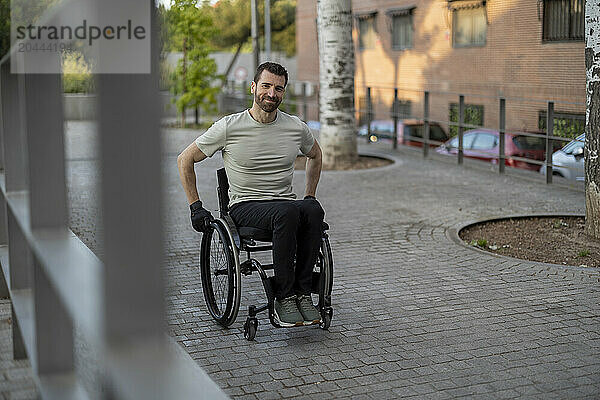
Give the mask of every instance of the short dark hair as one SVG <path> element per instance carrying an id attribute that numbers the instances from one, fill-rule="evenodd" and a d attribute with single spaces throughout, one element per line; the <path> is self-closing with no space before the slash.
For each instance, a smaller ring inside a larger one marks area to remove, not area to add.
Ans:
<path id="1" fill-rule="evenodd" d="M 288 82 L 288 73 L 286 69 L 281 65 L 277 63 L 271 62 L 265 62 L 260 64 L 257 69 L 253 80 L 257 85 L 263 71 L 266 70 L 269 72 L 278 76 L 284 76 L 285 80 L 285 86 Z"/>

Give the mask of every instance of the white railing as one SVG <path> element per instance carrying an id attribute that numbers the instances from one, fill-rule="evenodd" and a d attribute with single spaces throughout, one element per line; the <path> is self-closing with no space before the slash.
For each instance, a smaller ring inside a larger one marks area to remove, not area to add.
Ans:
<path id="1" fill-rule="evenodd" d="M 153 51 L 151 74 L 98 75 L 99 164 L 101 169 L 100 197 L 104 245 L 102 262 L 69 230 L 65 174 L 62 86 L 60 74 L 11 74 L 11 57 L 20 57 L 18 63 L 28 60 L 14 48 L 0 62 L 0 238 L 0 296 L 10 296 L 13 306 L 13 342 L 14 358 L 29 358 L 39 392 L 44 399 L 90 399 L 75 369 L 74 325 L 99 357 L 102 374 L 95 377 L 102 388 L 101 397 L 109 399 L 174 399 L 227 398 L 220 389 L 177 343 L 166 335 L 163 266 L 164 261 L 162 215 L 160 112 L 156 51 Z M 62 2 L 52 8 L 47 15 L 58 15 L 69 3 Z"/>

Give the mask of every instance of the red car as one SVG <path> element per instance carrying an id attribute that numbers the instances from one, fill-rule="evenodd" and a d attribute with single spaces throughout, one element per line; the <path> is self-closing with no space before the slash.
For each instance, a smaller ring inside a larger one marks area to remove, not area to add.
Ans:
<path id="1" fill-rule="evenodd" d="M 464 132 L 463 137 L 463 153 L 464 157 L 478 159 L 497 164 L 499 159 L 499 132 L 485 129 L 474 129 Z M 545 160 L 545 138 L 506 133 L 505 136 L 505 157 L 518 157 L 541 161 Z M 458 137 L 454 137 L 436 150 L 439 154 L 454 155 L 458 154 Z M 538 171 L 541 165 L 524 161 L 506 158 L 504 163 L 508 166 Z"/>

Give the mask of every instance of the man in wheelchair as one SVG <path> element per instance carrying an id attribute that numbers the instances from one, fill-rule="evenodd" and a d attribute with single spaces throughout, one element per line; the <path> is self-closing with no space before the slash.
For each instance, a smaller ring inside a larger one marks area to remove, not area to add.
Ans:
<path id="1" fill-rule="evenodd" d="M 272 231 L 274 280 L 273 289 L 275 297 L 274 318 L 281 327 L 288 327 L 320 323 L 321 316 L 311 300 L 312 271 L 321 245 L 324 211 L 315 196 L 321 170 L 321 149 L 306 124 L 296 117 L 277 110 L 283 98 L 288 80 L 288 73 L 284 67 L 275 63 L 267 62 L 259 66 L 250 86 L 254 98 L 252 108 L 239 113 L 226 116 L 216 122 L 184 150 L 178 157 L 178 165 L 181 181 L 190 205 L 192 226 L 198 232 L 205 232 L 212 219 L 211 213 L 203 207 L 197 191 L 194 164 L 221 151 L 229 183 L 229 214 L 237 225 Z M 299 151 L 307 156 L 305 197 L 299 201 L 292 190 L 293 167 Z"/>

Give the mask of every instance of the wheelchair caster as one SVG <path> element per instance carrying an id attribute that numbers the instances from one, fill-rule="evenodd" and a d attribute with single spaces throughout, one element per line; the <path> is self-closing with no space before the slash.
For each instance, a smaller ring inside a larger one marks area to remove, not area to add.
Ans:
<path id="1" fill-rule="evenodd" d="M 255 318 L 251 318 L 249 316 L 244 324 L 244 337 L 249 341 L 250 341 L 254 340 L 257 330 L 258 324 L 258 320 Z"/>
<path id="2" fill-rule="evenodd" d="M 329 307 L 325 307 L 321 312 L 322 320 L 319 325 L 321 329 L 326 330 L 328 330 L 330 326 L 333 314 L 333 308 Z"/>

